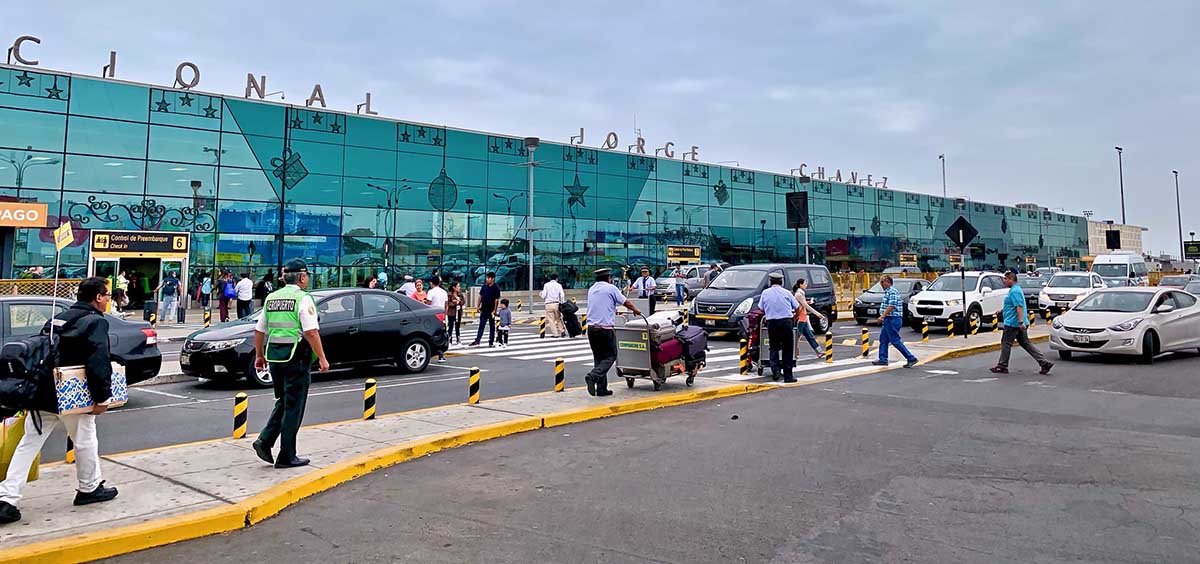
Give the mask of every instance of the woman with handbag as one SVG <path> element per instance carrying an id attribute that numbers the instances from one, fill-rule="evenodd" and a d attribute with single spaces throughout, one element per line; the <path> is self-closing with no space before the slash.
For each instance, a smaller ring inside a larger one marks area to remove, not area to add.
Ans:
<path id="1" fill-rule="evenodd" d="M 17 507 L 32 464 L 59 421 L 75 445 L 77 484 L 74 505 L 78 506 L 108 501 L 117 496 L 117 489 L 104 486 L 101 473 L 95 417 L 105 412 L 113 395 L 113 372 L 109 346 L 109 323 L 102 312 L 106 311 L 111 298 L 104 278 L 94 277 L 84 280 L 79 286 L 76 303 L 47 323 L 42 332 L 58 338 L 54 367 L 81 367 L 86 383 L 84 390 L 90 395 L 91 408 L 59 409 L 82 395 L 83 390 L 72 394 L 56 391 L 56 380 L 50 371 L 40 378 L 33 412 L 26 415 L 24 434 L 14 453 L 4 481 L 0 486 L 0 524 L 20 521 L 21 514 Z"/>

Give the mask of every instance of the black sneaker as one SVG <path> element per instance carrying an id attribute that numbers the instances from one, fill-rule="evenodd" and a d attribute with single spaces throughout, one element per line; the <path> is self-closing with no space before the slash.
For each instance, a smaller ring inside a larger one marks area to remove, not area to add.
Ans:
<path id="1" fill-rule="evenodd" d="M 918 363 L 918 359 L 913 359 L 908 361 L 904 366 L 904 368 L 911 368 L 915 367 Z"/>
<path id="2" fill-rule="evenodd" d="M 585 377 L 585 381 L 587 388 L 588 394 L 592 396 L 596 396 L 597 394 L 595 382 L 589 377 Z"/>
<path id="3" fill-rule="evenodd" d="M 274 459 L 271 450 L 264 445 L 257 441 L 253 442 L 253 448 L 259 458 L 269 464 L 274 464 Z"/>
<path id="4" fill-rule="evenodd" d="M 308 458 L 293 457 L 291 461 L 286 462 L 282 460 L 278 461 L 273 466 L 278 469 L 298 467 L 307 466 L 310 462 Z"/>
<path id="5" fill-rule="evenodd" d="M 105 482 L 103 480 L 96 489 L 91 492 L 86 493 L 77 491 L 74 501 L 74 506 L 81 506 L 96 503 L 106 502 L 115 498 L 118 494 L 118 489 L 104 486 Z"/>
<path id="6" fill-rule="evenodd" d="M 6 502 L 0 501 L 0 524 L 5 524 L 17 522 L 21 520 L 22 516 L 18 508 Z"/>
<path id="7" fill-rule="evenodd" d="M 603 389 L 601 390 L 597 390 L 595 394 L 596 396 L 601 397 L 605 397 L 613 395 L 613 391 L 608 389 Z"/>
<path id="8" fill-rule="evenodd" d="M 785 383 L 796 383 L 797 381 L 798 380 L 793 377 L 789 377 L 791 378 L 784 378 L 783 381 Z"/>

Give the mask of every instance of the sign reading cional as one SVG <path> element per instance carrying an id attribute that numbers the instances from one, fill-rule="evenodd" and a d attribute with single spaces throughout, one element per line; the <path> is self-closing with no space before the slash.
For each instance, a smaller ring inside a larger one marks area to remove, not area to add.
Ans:
<path id="1" fill-rule="evenodd" d="M 97 258 L 137 257 L 178 259 L 187 257 L 191 234 L 184 232 L 108 231 L 104 230 L 93 230 L 91 236 L 91 256 Z"/>

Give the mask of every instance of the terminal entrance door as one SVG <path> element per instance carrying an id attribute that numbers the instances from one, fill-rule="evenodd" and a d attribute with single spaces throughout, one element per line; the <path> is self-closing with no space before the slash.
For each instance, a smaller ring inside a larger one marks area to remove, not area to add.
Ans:
<path id="1" fill-rule="evenodd" d="M 160 301 L 155 292 L 168 271 L 174 273 L 180 281 L 178 311 L 182 312 L 187 303 L 187 273 L 191 234 L 172 232 L 122 231 L 92 230 L 89 257 L 89 275 L 115 278 L 119 272 L 124 272 L 129 285 L 127 295 L 130 303 L 122 309 L 131 311 L 142 310 L 147 301 Z M 173 320 L 162 319 L 163 322 L 176 322 Z"/>

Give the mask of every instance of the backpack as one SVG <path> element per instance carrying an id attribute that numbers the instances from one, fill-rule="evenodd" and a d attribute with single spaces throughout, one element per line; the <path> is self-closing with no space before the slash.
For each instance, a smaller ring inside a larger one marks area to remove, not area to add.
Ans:
<path id="1" fill-rule="evenodd" d="M 49 335 L 39 334 L 5 344 L 0 350 L 0 418 L 8 417 L 19 411 L 33 410 L 37 408 L 36 403 L 39 382 L 46 380 L 53 368 L 53 355 L 54 345 Z"/>
<path id="2" fill-rule="evenodd" d="M 170 296 L 174 296 L 177 294 L 178 286 L 178 281 L 173 279 L 168 278 L 168 279 L 164 281 L 163 286 L 162 293 L 164 297 Z"/>
<path id="3" fill-rule="evenodd" d="M 225 298 L 234 299 L 237 297 L 237 293 L 235 285 L 232 281 L 224 281 L 223 295 Z"/>

